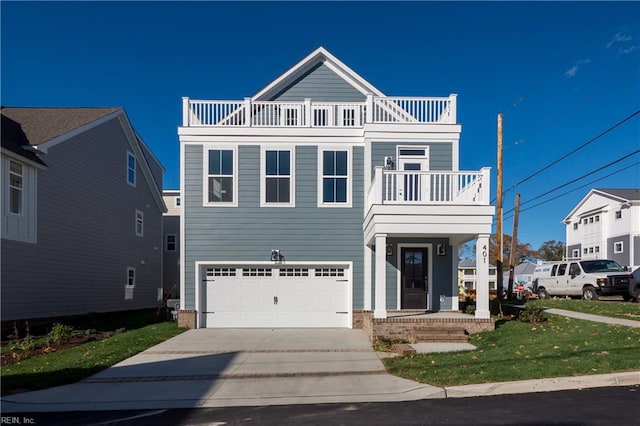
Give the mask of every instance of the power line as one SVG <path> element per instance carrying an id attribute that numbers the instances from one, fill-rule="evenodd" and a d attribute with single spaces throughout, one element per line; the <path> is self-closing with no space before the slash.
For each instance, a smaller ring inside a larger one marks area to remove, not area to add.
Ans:
<path id="1" fill-rule="evenodd" d="M 553 161 L 537 171 L 508 188 L 503 194 L 510 191 L 529 180 L 563 160 L 602 137 L 631 119 L 640 113 L 640 108 L 625 118 L 615 124 L 597 135 L 588 140 L 584 143 L 563 156 Z M 494 199 L 492 203 L 496 200 Z"/>
<path id="2" fill-rule="evenodd" d="M 593 184 L 604 179 L 619 173 L 640 164 L 640 160 L 630 165 L 606 175 L 586 183 L 578 187 L 572 189 L 549 199 L 534 205 L 521 210 L 520 213 L 521 213 L 539 206 L 547 203 L 576 191 Z M 510 216 L 504 219 L 507 220 L 514 216 Z M 511 209 L 508 213 L 512 211 Z"/>
<path id="3" fill-rule="evenodd" d="M 640 113 L 640 109 L 625 118 L 589 140 L 571 151 L 563 156 L 547 165 L 534 173 L 518 182 L 509 189 L 510 190 L 513 188 L 518 186 L 534 177 L 561 161 L 585 147 L 608 133 L 631 119 Z"/>

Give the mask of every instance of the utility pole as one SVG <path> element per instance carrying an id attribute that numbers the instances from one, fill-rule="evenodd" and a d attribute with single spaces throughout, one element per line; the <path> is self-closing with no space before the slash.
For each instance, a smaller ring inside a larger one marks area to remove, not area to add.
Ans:
<path id="1" fill-rule="evenodd" d="M 503 251 L 502 242 L 503 234 L 502 199 L 503 161 L 502 157 L 503 145 L 503 115 L 498 113 L 497 132 L 497 205 L 496 250 L 497 284 L 497 294 L 500 299 L 503 295 Z"/>
<path id="2" fill-rule="evenodd" d="M 514 272 L 516 259 L 517 241 L 518 219 L 519 215 L 520 199 L 520 193 L 516 194 L 515 208 L 512 239 L 510 255 L 509 274 L 508 292 L 507 293 L 508 299 L 512 299 L 511 298 L 513 294 L 514 278 Z"/>

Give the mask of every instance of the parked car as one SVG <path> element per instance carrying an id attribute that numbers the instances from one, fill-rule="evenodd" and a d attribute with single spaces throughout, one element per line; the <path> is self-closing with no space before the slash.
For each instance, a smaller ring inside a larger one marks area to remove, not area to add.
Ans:
<path id="1" fill-rule="evenodd" d="M 621 295 L 625 300 L 632 300 L 629 291 L 630 284 L 633 280 L 633 275 L 627 271 L 615 261 L 606 259 L 554 262 L 538 265 L 534 271 L 533 276 L 534 290 L 540 299 L 544 299 L 554 296 L 581 297 L 586 300 L 597 300 L 601 296 Z"/>
<path id="2" fill-rule="evenodd" d="M 640 267 L 632 273 L 632 278 L 629 283 L 628 291 L 630 296 L 635 303 L 640 303 Z"/>

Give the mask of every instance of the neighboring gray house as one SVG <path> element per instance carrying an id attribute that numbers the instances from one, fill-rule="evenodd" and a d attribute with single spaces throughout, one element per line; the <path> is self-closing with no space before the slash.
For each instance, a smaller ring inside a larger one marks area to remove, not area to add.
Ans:
<path id="1" fill-rule="evenodd" d="M 515 266 L 514 271 L 514 289 L 518 284 L 522 284 L 526 287 L 533 288 L 533 273 L 536 267 L 536 264 L 528 262 L 524 262 Z M 503 273 L 503 281 L 505 290 L 506 290 L 509 282 L 509 272 L 508 270 Z"/>
<path id="2" fill-rule="evenodd" d="M 566 255 L 568 259 L 611 259 L 623 266 L 630 267 L 634 270 L 640 266 L 640 189 L 592 189 L 572 210 L 563 221 L 566 226 Z"/>
<path id="3" fill-rule="evenodd" d="M 163 190 L 163 197 L 167 210 L 164 214 L 163 219 L 163 236 L 164 240 L 163 257 L 163 276 L 164 294 L 169 298 L 179 298 L 180 282 L 180 223 L 181 199 L 179 190 Z"/>
<path id="4" fill-rule="evenodd" d="M 397 312 L 458 312 L 457 248 L 468 241 L 477 240 L 477 307 L 474 322 L 489 323 L 489 277 L 488 250 L 494 207 L 490 205 L 490 170 L 459 171 L 460 127 L 456 119 L 456 95 L 438 98 L 408 97 L 387 97 L 321 46 L 251 97 L 233 101 L 183 99 L 183 124 L 178 130 L 181 153 L 182 240 L 180 324 L 197 327 L 376 327 Z"/>
<path id="5" fill-rule="evenodd" d="M 22 108 L 4 107 L 0 110 L 2 119 L 1 306 L 1 321 L 63 316 L 93 312 L 119 311 L 155 307 L 162 293 L 162 214 L 165 210 L 161 192 L 163 168 L 136 133 L 122 108 Z"/>

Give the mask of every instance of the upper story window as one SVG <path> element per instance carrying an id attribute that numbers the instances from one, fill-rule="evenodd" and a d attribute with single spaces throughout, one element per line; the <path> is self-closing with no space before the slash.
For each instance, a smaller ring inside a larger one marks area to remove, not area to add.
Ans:
<path id="1" fill-rule="evenodd" d="M 177 243 L 177 239 L 175 234 L 168 234 L 165 236 L 166 242 L 165 247 L 165 251 L 170 252 L 174 252 L 176 251 Z"/>
<path id="2" fill-rule="evenodd" d="M 18 215 L 22 215 L 23 211 L 23 166 L 16 162 L 10 160 L 9 177 L 9 212 Z"/>
<path id="3" fill-rule="evenodd" d="M 295 193 L 294 192 L 294 177 L 292 164 L 295 150 L 291 149 L 277 150 L 264 149 L 262 152 L 262 162 L 261 173 L 262 177 L 261 194 L 261 205 L 294 206 Z"/>
<path id="4" fill-rule="evenodd" d="M 135 221 L 135 232 L 136 236 L 143 237 L 144 235 L 144 216 L 142 211 L 136 210 Z"/>
<path id="5" fill-rule="evenodd" d="M 576 222 L 574 223 L 573 224 L 573 229 L 576 230 L 578 229 L 578 223 Z"/>
<path id="6" fill-rule="evenodd" d="M 127 151 L 127 181 L 130 185 L 135 186 L 136 182 L 136 160 L 135 156 L 131 153 Z"/>
<path id="7" fill-rule="evenodd" d="M 204 187 L 205 193 L 205 205 L 231 206 L 237 206 L 237 154 L 235 149 L 210 149 L 205 151 L 206 157 L 205 169 L 206 179 Z"/>
<path id="8" fill-rule="evenodd" d="M 319 169 L 321 172 L 321 176 L 319 180 L 319 206 L 340 206 L 351 207 L 351 156 L 349 150 L 321 150 L 319 156 L 320 162 Z"/>
<path id="9" fill-rule="evenodd" d="M 615 219 L 621 219 L 622 217 L 622 212 L 623 211 L 619 210 L 615 212 Z"/>
<path id="10" fill-rule="evenodd" d="M 175 206 L 178 207 L 181 205 L 181 199 L 180 197 L 176 197 L 175 200 Z"/>

